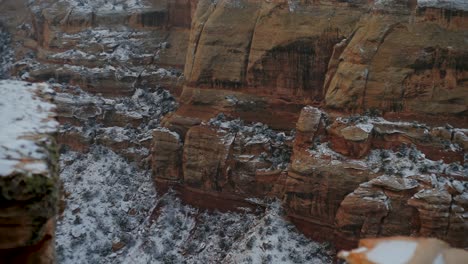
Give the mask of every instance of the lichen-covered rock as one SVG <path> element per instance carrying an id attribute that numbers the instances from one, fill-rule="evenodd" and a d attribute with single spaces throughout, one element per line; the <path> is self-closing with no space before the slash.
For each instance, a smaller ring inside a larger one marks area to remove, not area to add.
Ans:
<path id="1" fill-rule="evenodd" d="M 55 224 L 53 219 L 57 213 L 57 206 L 59 197 L 58 168 L 58 154 L 54 136 L 58 124 L 55 120 L 54 105 L 41 98 L 49 96 L 51 90 L 46 84 L 32 84 L 23 82 L 6 80 L 0 82 L 0 119 L 2 130 L 0 134 L 0 200 L 2 204 L 0 208 L 0 249 L 5 255 L 5 260 L 14 260 L 18 257 L 34 259 L 39 260 L 34 256 L 32 247 L 42 243 L 46 236 L 54 236 L 53 232 Z M 49 242 L 43 246 L 52 248 L 46 254 L 51 254 L 36 263 L 51 263 L 53 259 L 53 244 Z M 24 248 L 18 252 L 17 248 Z"/>

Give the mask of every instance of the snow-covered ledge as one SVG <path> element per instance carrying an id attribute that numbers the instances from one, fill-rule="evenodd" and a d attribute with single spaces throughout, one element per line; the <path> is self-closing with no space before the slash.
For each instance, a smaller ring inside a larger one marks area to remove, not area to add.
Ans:
<path id="1" fill-rule="evenodd" d="M 55 107 L 50 100 L 50 95 L 53 91 L 45 84 L 33 84 L 19 81 L 3 80 L 0 84 L 0 258 L 6 258 L 14 262 L 21 260 L 31 260 L 35 263 L 46 263 L 45 258 L 49 260 L 53 257 L 53 231 L 55 223 L 54 219 L 57 212 L 58 193 L 58 157 L 54 134 L 58 127 L 54 111 Z M 37 249 L 39 243 L 45 246 L 44 251 L 28 252 L 28 247 L 33 246 Z M 21 252 L 11 253 L 7 251 L 21 247 Z M 45 242 L 46 237 L 49 242 Z"/>
<path id="2" fill-rule="evenodd" d="M 468 11 L 468 1 L 466 0 L 418 0 L 418 6 L 421 7 L 427 7 L 442 8 L 455 10 L 459 10 Z"/>

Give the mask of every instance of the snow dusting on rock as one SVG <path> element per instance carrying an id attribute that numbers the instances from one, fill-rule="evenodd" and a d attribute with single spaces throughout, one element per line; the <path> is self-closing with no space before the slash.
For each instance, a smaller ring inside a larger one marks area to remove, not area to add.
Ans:
<path id="1" fill-rule="evenodd" d="M 9 69 L 13 61 L 13 51 L 10 46 L 11 38 L 10 34 L 4 30 L 0 23 L 0 81 L 1 79 L 5 79 L 7 78 Z"/>
<path id="2" fill-rule="evenodd" d="M 105 0 L 61 0 L 62 3 L 67 3 L 71 6 L 79 11 L 84 12 L 84 11 L 103 12 L 128 11 L 136 9 L 144 8 L 146 6 L 143 0 L 111 0 L 113 1 Z"/>
<path id="3" fill-rule="evenodd" d="M 468 10 L 468 1 L 464 0 L 418 0 L 418 6 L 424 7 L 428 7 L 445 8 L 455 10 Z"/>
<path id="4" fill-rule="evenodd" d="M 47 155 L 45 149 L 51 142 L 48 134 L 56 132 L 58 125 L 54 118 L 54 112 L 55 106 L 40 97 L 51 91 L 46 84 L 32 84 L 18 81 L 6 80 L 2 80 L 0 83 L 0 175 L 6 176 L 16 172 L 21 172 L 42 173 L 47 172 L 48 167 L 46 159 Z"/>
<path id="5" fill-rule="evenodd" d="M 243 212 L 229 212 L 225 213 L 202 211 L 182 204 L 173 191 L 159 197 L 155 192 L 152 185 L 150 172 L 139 169 L 112 151 L 102 146 L 94 146 L 89 153 L 65 152 L 61 158 L 61 175 L 67 197 L 67 206 L 63 215 L 58 221 L 57 239 L 58 261 L 62 263 L 223 263 L 302 263 L 331 263 L 332 250 L 329 246 L 311 241 L 297 231 L 293 225 L 282 219 L 283 214 L 278 202 L 267 203 L 268 209 L 264 212 L 253 212 L 247 209 Z"/>
<path id="6" fill-rule="evenodd" d="M 399 264 L 407 263 L 413 256 L 418 245 L 418 243 L 414 241 L 410 241 L 397 240 L 393 241 L 385 241 L 380 243 L 375 247 L 368 252 L 367 256 L 369 260 L 375 263 L 386 264 Z"/>

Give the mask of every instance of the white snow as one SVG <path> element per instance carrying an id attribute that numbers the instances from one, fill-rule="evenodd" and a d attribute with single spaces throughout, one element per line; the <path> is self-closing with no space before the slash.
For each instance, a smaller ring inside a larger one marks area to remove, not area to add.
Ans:
<path id="1" fill-rule="evenodd" d="M 94 146 L 87 155 L 68 151 L 61 156 L 61 176 L 67 196 L 67 206 L 63 215 L 58 221 L 57 240 L 58 262 L 63 263 L 133 263 L 137 264 L 154 263 L 261 263 L 265 261 L 287 263 L 332 263 L 331 250 L 324 245 L 311 241 L 297 231 L 293 225 L 284 220 L 280 202 L 269 203 L 265 201 L 260 203 L 268 206 L 267 212 L 231 212 L 223 213 L 202 211 L 182 204 L 173 191 L 158 197 L 154 191 L 150 173 L 140 170 L 110 150 L 100 146 Z M 123 241 L 124 247 L 120 250 L 112 252 L 112 244 Z"/>
<path id="2" fill-rule="evenodd" d="M 454 10 L 468 10 L 468 1 L 464 0 L 418 0 L 418 6 L 423 7 L 431 7 L 442 8 L 446 8 Z"/>
<path id="3" fill-rule="evenodd" d="M 47 133 L 52 133 L 57 130 L 58 124 L 54 118 L 54 105 L 40 98 L 39 95 L 51 92 L 46 84 L 32 84 L 20 81 L 2 80 L 0 83 L 0 175 L 6 176 L 16 171 L 27 171 L 35 173 L 46 172 L 47 166 L 46 160 L 47 156 L 44 149 L 37 143 L 49 144 L 47 137 Z"/>
<path id="4" fill-rule="evenodd" d="M 364 132 L 368 133 L 372 132 L 374 126 L 372 125 L 374 124 L 368 123 L 360 123 L 355 126 L 358 127 L 364 131 Z"/>
<path id="5" fill-rule="evenodd" d="M 440 252 L 435 259 L 434 259 L 432 264 L 445 264 L 445 262 L 442 254 Z"/>
<path id="6" fill-rule="evenodd" d="M 374 263 L 385 264 L 405 264 L 410 260 L 414 253 L 416 249 L 418 244 L 412 241 L 395 240 L 391 241 L 384 241 L 379 243 L 367 253 L 367 256 L 370 261 Z"/>
<path id="7" fill-rule="evenodd" d="M 254 145 L 261 146 L 268 152 L 263 152 L 259 155 L 255 155 L 255 161 L 266 161 L 272 165 L 268 168 L 259 168 L 258 171 L 266 171 L 280 169 L 286 169 L 289 163 L 292 149 L 289 143 L 293 141 L 295 136 L 294 131 L 293 131 L 288 135 L 283 132 L 278 132 L 273 130 L 266 125 L 258 122 L 249 124 L 244 124 L 244 120 L 238 119 L 229 120 L 222 112 L 209 121 L 208 124 L 213 127 L 218 128 L 218 131 L 225 134 L 223 142 L 227 147 L 235 140 L 242 143 L 243 146 L 250 146 Z M 252 153 L 243 153 L 249 155 Z"/>
<path id="8" fill-rule="evenodd" d="M 62 0 L 58 2 L 67 3 L 74 8 L 76 12 L 92 12 L 90 11 L 101 13 L 121 11 L 129 11 L 137 9 L 145 8 L 146 6 L 143 0 L 111 0 L 113 1 L 105 0 Z"/>

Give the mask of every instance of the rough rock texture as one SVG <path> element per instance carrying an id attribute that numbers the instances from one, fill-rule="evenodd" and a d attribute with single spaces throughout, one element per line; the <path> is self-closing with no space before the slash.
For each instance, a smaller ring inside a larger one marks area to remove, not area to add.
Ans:
<path id="1" fill-rule="evenodd" d="M 0 257 L 4 262 L 13 263 L 53 263 L 55 258 L 53 241 L 59 194 L 58 169 L 58 155 L 54 135 L 58 124 L 54 118 L 54 105 L 38 97 L 46 96 L 50 90 L 46 85 L 42 84 L 35 85 L 16 81 L 0 81 L 0 110 L 1 114 L 0 157 Z"/>
<path id="2" fill-rule="evenodd" d="M 408 235 L 435 236 L 457 246 L 466 247 L 467 225 L 466 217 L 468 122 L 467 117 L 466 56 L 467 9 L 452 6 L 423 4 L 416 1 L 257 1 L 251 0 L 149 1 L 125 7 L 120 2 L 112 8 L 100 0 L 78 4 L 74 1 L 51 1 L 34 1 L 27 10 L 32 20 L 19 28 L 11 43 L 31 51 L 15 51 L 21 60 L 13 65 L 13 73 L 23 79 L 53 82 L 62 123 L 66 124 L 60 132 L 60 140 L 74 150 L 88 150 L 91 144 L 102 144 L 145 167 L 151 154 L 154 181 L 158 188 L 174 186 L 185 202 L 216 209 L 231 209 L 253 206 L 246 198 L 276 197 L 282 201 L 288 216 L 303 232 L 313 237 L 331 241 L 339 248 L 353 248 L 361 238 L 385 235 Z M 174 113 L 176 103 L 160 87 L 169 89 L 177 96 L 180 107 Z M 161 124 L 165 129 L 156 129 L 163 114 Z"/>
<path id="3" fill-rule="evenodd" d="M 228 199 L 272 195 L 281 198 L 291 220 L 306 233 L 314 237 L 334 241 L 337 246 L 348 248 L 355 246 L 360 238 L 387 235 L 410 235 L 435 236 L 461 247 L 466 247 L 467 224 L 462 214 L 467 180 L 466 159 L 467 95 L 465 59 L 467 48 L 464 38 L 467 21 L 466 10 L 419 4 L 414 1 L 341 2 L 329 1 L 200 1 L 194 14 L 184 73 L 185 83 L 180 99 L 180 109 L 163 120 L 163 126 L 178 133 L 184 143 L 182 185 L 198 190 L 205 195 L 214 195 Z M 279 131 L 296 130 L 289 166 L 270 173 L 265 183 L 251 177 L 261 171 L 252 151 L 236 156 L 237 134 L 232 143 L 225 129 L 215 130 L 212 125 L 206 126 L 219 113 L 248 122 L 261 122 Z M 303 107 L 307 104 L 322 108 Z M 437 195 L 445 199 L 434 200 Z"/>
<path id="4" fill-rule="evenodd" d="M 228 203 L 248 197 L 274 196 L 281 199 L 290 219 L 305 233 L 317 239 L 333 240 L 338 248 L 351 248 L 363 237 L 398 235 L 413 235 L 437 237 L 457 246 L 465 247 L 468 227 L 462 212 L 466 211 L 467 169 L 464 157 L 465 150 L 452 139 L 448 138 L 446 128 L 428 126 L 423 124 L 388 121 L 380 117 L 355 116 L 347 117 L 334 117 L 314 107 L 307 106 L 300 113 L 293 142 L 284 141 L 282 146 L 292 145 L 292 156 L 286 160 L 289 166 L 272 169 L 261 158 L 263 153 L 275 153 L 271 147 L 279 143 L 267 138 L 269 131 L 257 130 L 256 134 L 245 136 L 248 130 L 236 121 L 226 121 L 224 116 L 213 119 L 208 123 L 189 128 L 183 141 L 182 174 L 175 178 L 178 186 L 190 188 L 191 192 L 198 190 L 201 195 L 224 197 Z M 165 168 L 169 165 L 180 162 L 180 156 L 154 154 L 153 166 Z M 158 136 L 153 141 L 153 153 L 163 153 L 167 143 L 164 137 Z M 155 174 L 156 179 L 165 179 L 165 173 Z M 270 148 L 261 147 L 263 142 L 271 142 Z M 439 161 L 430 160 L 432 155 L 443 159 Z M 254 138 L 260 145 L 250 144 Z M 455 131 L 465 131 L 461 129 L 450 128 Z M 444 154 L 443 157 L 431 153 Z"/>
<path id="5" fill-rule="evenodd" d="M 466 11 L 420 8 L 413 10 L 393 8 L 378 10 L 363 16 L 357 25 L 353 36 L 348 40 L 340 54 L 330 62 L 330 68 L 327 77 L 329 81 L 324 88 L 326 105 L 330 107 L 358 111 L 374 109 L 384 112 L 405 112 L 431 114 L 451 114 L 463 116 L 467 110 L 467 86 L 466 81 L 467 71 L 466 58 L 468 51 L 464 38 L 467 16 Z"/>
<path id="6" fill-rule="evenodd" d="M 301 3 L 296 7 L 286 1 L 219 1 L 215 3 L 203 0 L 199 2 L 193 20 L 184 73 L 186 85 L 181 98 L 183 104 L 177 113 L 181 116 L 208 120 L 220 112 L 228 113 L 247 121 L 265 123 L 276 129 L 292 129 L 304 102 L 314 101 L 320 103 L 323 98 L 322 88 L 328 63 L 333 51 L 333 46 L 352 32 L 355 24 L 366 8 L 365 5 L 353 5 L 344 3 L 320 4 Z"/>
<path id="7" fill-rule="evenodd" d="M 359 242 L 360 247 L 351 251 L 343 251 L 339 253 L 339 257 L 343 259 L 350 264 L 379 263 L 387 262 L 398 263 L 418 264 L 431 263 L 444 263 L 451 264 L 464 263 L 468 257 L 468 252 L 464 250 L 450 247 L 447 243 L 436 239 L 413 238 L 409 237 L 389 237 L 377 239 L 364 239 Z"/>
<path id="8" fill-rule="evenodd" d="M 169 0 L 165 1 L 135 1 L 139 4 L 124 3 L 116 4 L 92 1 L 80 4 L 75 1 L 60 1 L 52 0 L 32 2 L 28 7 L 31 14 L 29 33 L 33 35 L 34 39 L 18 39 L 34 50 L 34 60 L 27 58 L 16 64 L 15 70 L 19 75 L 28 72 L 23 78 L 35 81 L 47 81 L 53 78 L 56 82 L 77 85 L 87 91 L 115 97 L 132 95 L 137 86 L 162 86 L 178 94 L 182 83 L 178 80 L 184 67 L 190 29 L 190 21 L 196 6 L 196 1 Z M 41 64 L 34 63 L 37 59 Z"/>
<path id="9" fill-rule="evenodd" d="M 190 189 L 189 192 L 198 190 L 207 195 L 235 196 L 244 198 L 255 197 L 259 198 L 277 193 L 277 181 L 283 176 L 283 172 L 289 161 L 292 137 L 288 136 L 284 133 L 277 133 L 260 123 L 252 124 L 245 124 L 240 120 L 228 120 L 223 114 L 205 124 L 191 127 L 186 133 L 183 141 L 174 141 L 178 135 L 174 132 L 155 130 L 153 141 L 153 167 L 161 171 L 161 173 L 154 173 L 156 182 L 166 182 L 170 180 Z M 179 150 L 169 153 L 165 150 L 170 148 Z M 177 171 L 175 164 L 179 164 L 183 171 Z M 171 142 L 180 142 L 175 144 Z"/>
<path id="10" fill-rule="evenodd" d="M 181 179 L 181 154 L 182 146 L 179 135 L 174 132 L 171 132 L 167 130 L 155 130 L 153 133 L 153 141 L 152 166 L 153 164 L 152 170 L 155 178 L 167 180 L 177 181 Z"/>

